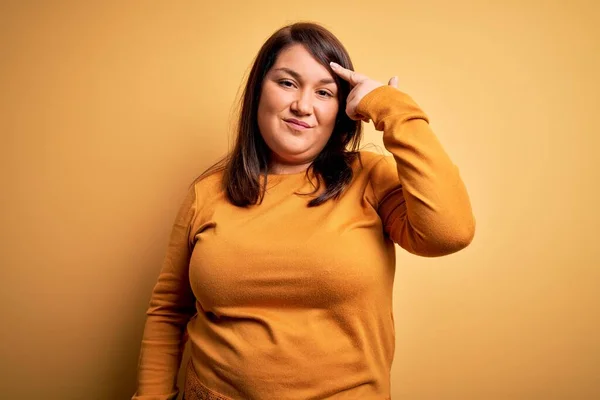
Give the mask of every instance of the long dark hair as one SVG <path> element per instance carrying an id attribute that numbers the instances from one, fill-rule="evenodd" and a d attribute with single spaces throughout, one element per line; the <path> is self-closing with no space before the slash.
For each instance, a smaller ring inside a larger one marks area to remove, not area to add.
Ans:
<path id="1" fill-rule="evenodd" d="M 329 62 L 333 61 L 349 69 L 354 69 L 348 53 L 342 44 L 330 31 L 315 23 L 302 22 L 285 26 L 276 31 L 262 46 L 255 59 L 241 98 L 239 121 L 237 125 L 237 136 L 233 150 L 223 159 L 208 169 L 199 179 L 219 170 L 224 170 L 222 181 L 223 188 L 229 201 L 235 205 L 243 207 L 260 203 L 264 196 L 271 152 L 259 132 L 257 113 L 264 78 L 275 62 L 280 52 L 294 44 L 302 44 L 316 60 L 330 71 L 338 86 L 338 101 L 339 107 L 335 125 L 331 136 L 325 147 L 313 161 L 305 173 L 308 178 L 311 168 L 318 183 L 313 183 L 314 191 L 307 195 L 315 194 L 320 188 L 321 182 L 325 184 L 325 191 L 308 203 L 308 207 L 317 206 L 332 198 L 337 198 L 352 180 L 353 174 L 351 165 L 355 158 L 360 156 L 358 150 L 362 134 L 361 122 L 350 119 L 345 112 L 347 97 L 351 89 L 350 85 L 331 70 Z"/>

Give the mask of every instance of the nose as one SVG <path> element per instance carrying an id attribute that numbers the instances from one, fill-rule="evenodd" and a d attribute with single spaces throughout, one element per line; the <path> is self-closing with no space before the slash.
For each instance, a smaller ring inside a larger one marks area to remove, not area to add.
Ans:
<path id="1" fill-rule="evenodd" d="M 299 115 L 311 115 L 313 110 L 312 98 L 310 92 L 311 91 L 298 91 L 297 98 L 292 102 L 291 108 L 293 112 Z"/>

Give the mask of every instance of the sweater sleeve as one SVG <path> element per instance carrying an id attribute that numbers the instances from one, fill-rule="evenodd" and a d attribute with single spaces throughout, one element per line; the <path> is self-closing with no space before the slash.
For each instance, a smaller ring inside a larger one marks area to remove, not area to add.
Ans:
<path id="1" fill-rule="evenodd" d="M 382 86 L 367 94 L 358 105 L 357 112 L 373 120 L 377 130 L 382 131 L 385 148 L 393 155 L 380 159 L 371 171 L 370 183 L 378 203 L 377 208 L 385 231 L 394 242 L 413 254 L 431 257 L 451 254 L 467 246 L 474 239 L 475 223 L 468 194 L 457 167 L 453 164 L 430 127 L 428 118 L 410 96 L 390 86 Z"/>
<path id="2" fill-rule="evenodd" d="M 131 400 L 165 400 L 176 399 L 178 392 L 176 382 L 185 342 L 183 338 L 187 322 L 195 313 L 195 299 L 189 283 L 189 262 L 191 253 L 190 230 L 196 211 L 196 199 L 195 188 L 192 187 L 181 205 L 173 226 L 167 250 L 157 282 L 153 290 L 147 312 L 147 318 L 143 335 L 138 366 L 138 377 L 137 390 Z"/>

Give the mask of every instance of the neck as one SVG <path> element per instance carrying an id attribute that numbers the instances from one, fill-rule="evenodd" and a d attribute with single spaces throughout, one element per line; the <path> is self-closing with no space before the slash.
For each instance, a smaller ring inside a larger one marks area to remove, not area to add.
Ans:
<path id="1" fill-rule="evenodd" d="M 269 168 L 269 173 L 283 175 L 300 173 L 306 171 L 309 167 L 311 165 L 312 161 L 300 164 L 289 164 L 278 162 L 272 162 Z"/>

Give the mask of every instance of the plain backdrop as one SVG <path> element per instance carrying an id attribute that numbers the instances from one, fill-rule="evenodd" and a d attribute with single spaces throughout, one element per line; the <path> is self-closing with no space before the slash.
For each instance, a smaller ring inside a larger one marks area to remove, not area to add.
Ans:
<path id="1" fill-rule="evenodd" d="M 465 251 L 437 259 L 418 258 L 398 248 L 394 300 L 397 347 L 392 372 L 393 400 L 600 399 L 600 248 L 599 239 L 600 129 L 600 4 L 596 1 L 386 1 L 134 1 L 1 1 L 0 15 L 0 399 L 128 399 L 135 390 L 136 369 L 147 304 L 161 265 L 174 216 L 191 181 L 228 150 L 238 91 L 258 49 L 271 33 L 286 23 L 307 20 L 318 22 L 332 30 L 348 48 L 357 70 L 383 82 L 397 74 L 400 89 L 410 94 L 429 115 L 432 127 L 460 170 L 470 194 L 477 221 L 476 239 Z M 383 151 L 381 134 L 367 125 L 364 144 Z"/>

